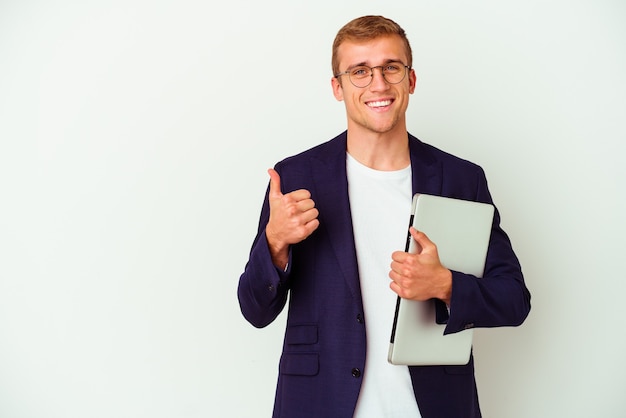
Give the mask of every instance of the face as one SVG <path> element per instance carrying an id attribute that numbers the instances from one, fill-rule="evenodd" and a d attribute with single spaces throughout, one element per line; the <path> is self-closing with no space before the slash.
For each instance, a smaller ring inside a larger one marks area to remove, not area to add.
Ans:
<path id="1" fill-rule="evenodd" d="M 401 130 L 406 132 L 405 114 L 409 100 L 409 95 L 414 92 L 416 80 L 415 72 L 411 69 L 404 80 L 397 84 L 390 84 L 385 81 L 379 67 L 374 72 L 371 84 L 364 88 L 355 87 L 350 81 L 348 75 L 342 75 L 340 81 L 336 78 L 332 79 L 333 92 L 336 99 L 345 102 L 348 121 L 348 130 L 352 132 L 365 132 L 382 134 Z M 338 47 L 339 68 L 342 72 L 358 65 L 366 65 L 370 67 L 380 66 L 391 61 L 409 62 L 402 41 L 398 36 L 393 35 L 378 38 L 373 40 L 357 43 L 345 41 Z"/>

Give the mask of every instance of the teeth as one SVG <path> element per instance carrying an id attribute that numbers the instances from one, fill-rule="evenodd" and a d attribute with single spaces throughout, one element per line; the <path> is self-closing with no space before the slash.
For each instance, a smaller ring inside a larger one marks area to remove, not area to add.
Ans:
<path id="1" fill-rule="evenodd" d="M 391 100 L 385 100 L 383 101 L 379 101 L 369 102 L 367 105 L 370 107 L 381 107 L 388 106 L 391 104 Z"/>

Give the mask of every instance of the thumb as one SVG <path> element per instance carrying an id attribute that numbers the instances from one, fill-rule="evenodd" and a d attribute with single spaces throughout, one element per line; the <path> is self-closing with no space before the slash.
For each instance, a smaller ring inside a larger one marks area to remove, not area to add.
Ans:
<path id="1" fill-rule="evenodd" d="M 269 192 L 271 196 L 282 196 L 281 187 L 280 189 L 281 183 L 281 181 L 280 176 L 277 171 L 271 168 L 267 170 L 270 177 L 270 183 L 269 188 L 270 186 Z"/>
<path id="2" fill-rule="evenodd" d="M 433 244 L 424 232 L 419 231 L 413 227 L 410 227 L 410 233 L 411 235 L 418 245 L 419 250 L 418 253 L 420 253 L 426 248 L 430 248 Z"/>

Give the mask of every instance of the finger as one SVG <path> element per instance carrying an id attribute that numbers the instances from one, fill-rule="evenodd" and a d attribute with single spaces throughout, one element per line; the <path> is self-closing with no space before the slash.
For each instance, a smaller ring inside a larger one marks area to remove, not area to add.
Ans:
<path id="1" fill-rule="evenodd" d="M 390 265 L 390 272 L 393 272 L 399 275 L 403 272 L 404 268 L 404 264 L 401 262 L 394 260 Z"/>
<path id="2" fill-rule="evenodd" d="M 314 208 L 311 209 L 306 211 L 301 212 L 301 218 L 302 222 L 306 224 L 317 219 L 319 214 L 318 210 Z"/>
<path id="3" fill-rule="evenodd" d="M 289 193 L 288 194 L 293 200 L 294 201 L 298 202 L 303 201 L 305 201 L 311 198 L 311 195 L 309 191 L 305 189 L 298 189 L 300 190 L 296 190 Z M 313 202 L 312 199 L 311 202 Z"/>
<path id="4" fill-rule="evenodd" d="M 319 227 L 319 222 L 316 218 L 306 223 L 303 223 L 293 229 L 293 239 L 294 237 L 293 243 L 297 243 L 307 238 Z"/>
<path id="5" fill-rule="evenodd" d="M 306 228 L 307 228 L 308 234 L 307 236 L 313 233 L 319 226 L 319 220 L 316 218 L 310 221 L 305 224 Z"/>
<path id="6" fill-rule="evenodd" d="M 408 253 L 401 251 L 396 251 L 392 253 L 392 260 L 396 262 L 401 263 L 405 260 L 406 260 Z"/>
<path id="7" fill-rule="evenodd" d="M 410 228 L 410 233 L 413 238 L 419 245 L 422 250 L 420 253 L 424 250 L 428 248 L 432 248 L 435 244 L 430 240 L 426 234 L 422 232 L 417 230 L 413 227 Z"/>
<path id="8" fill-rule="evenodd" d="M 298 200 L 296 204 L 298 209 L 302 212 L 305 212 L 315 208 L 315 203 L 312 199 L 308 198 L 303 200 Z"/>
<path id="9" fill-rule="evenodd" d="M 411 299 L 412 295 L 410 291 L 402 286 L 396 282 L 392 281 L 389 285 L 392 291 L 402 298 L 407 299 Z"/>
<path id="10" fill-rule="evenodd" d="M 394 292 L 399 295 L 401 294 L 402 290 L 400 286 L 398 284 L 393 281 L 391 282 L 390 282 L 389 286 L 393 292 Z"/>
<path id="11" fill-rule="evenodd" d="M 395 282 L 399 280 L 401 278 L 401 274 L 397 271 L 399 269 L 396 267 L 394 267 L 393 264 L 388 274 L 388 276 L 391 280 Z"/>
<path id="12" fill-rule="evenodd" d="M 404 278 L 410 277 L 412 270 L 411 266 L 409 266 L 403 263 L 395 262 L 395 261 L 391 263 L 389 275 L 395 282 Z"/>
<path id="13" fill-rule="evenodd" d="M 270 177 L 270 189 L 269 191 L 270 195 L 275 196 L 273 197 L 278 197 L 282 196 L 281 187 L 280 189 L 281 183 L 281 181 L 280 176 L 277 171 L 271 168 L 267 170 Z"/>

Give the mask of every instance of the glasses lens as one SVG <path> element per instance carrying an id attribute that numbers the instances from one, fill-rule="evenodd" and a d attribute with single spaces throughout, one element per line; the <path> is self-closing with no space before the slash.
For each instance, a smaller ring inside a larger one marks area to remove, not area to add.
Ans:
<path id="1" fill-rule="evenodd" d="M 396 84 L 401 82 L 404 78 L 406 73 L 406 68 L 403 63 L 394 62 L 387 64 L 383 68 L 383 74 L 386 81 L 392 84 Z"/>
<path id="2" fill-rule="evenodd" d="M 350 81 L 357 87 L 365 87 L 371 83 L 372 77 L 372 68 L 365 66 L 359 66 L 352 69 L 349 73 Z"/>

